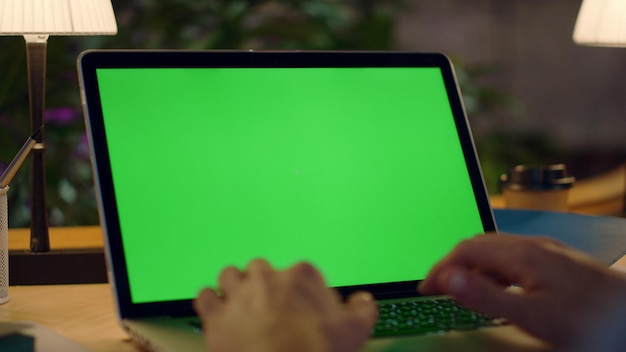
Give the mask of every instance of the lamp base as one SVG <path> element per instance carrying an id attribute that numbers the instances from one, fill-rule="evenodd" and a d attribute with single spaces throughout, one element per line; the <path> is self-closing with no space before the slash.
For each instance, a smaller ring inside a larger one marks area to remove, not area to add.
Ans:
<path id="1" fill-rule="evenodd" d="M 55 250 L 44 253 L 34 253 L 24 250 L 9 250 L 9 285 L 34 285 L 67 284 L 107 283 L 107 272 L 104 251 L 101 247 L 91 249 Z"/>

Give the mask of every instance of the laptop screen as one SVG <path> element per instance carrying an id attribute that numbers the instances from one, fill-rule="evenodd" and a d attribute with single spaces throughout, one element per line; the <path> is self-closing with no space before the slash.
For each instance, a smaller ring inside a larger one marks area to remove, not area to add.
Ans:
<path id="1" fill-rule="evenodd" d="M 105 145 L 106 152 L 98 156 L 99 145 L 94 145 L 96 168 L 103 168 L 99 160 L 106 155 L 111 181 L 102 183 L 103 171 L 99 169 L 101 193 L 113 192 L 114 205 L 100 209 L 106 219 L 114 209 L 119 227 L 119 240 L 132 304 L 193 299 L 202 287 L 215 287 L 219 273 L 228 264 L 242 268 L 253 258 L 264 258 L 280 269 L 301 261 L 310 261 L 322 271 L 330 286 L 338 287 L 412 281 L 424 278 L 430 267 L 462 239 L 494 228 L 476 196 L 485 197 L 477 166 L 468 167 L 468 146 L 475 164 L 471 140 L 464 136 L 465 117 L 456 110 L 442 67 L 307 67 L 99 67 L 95 69 L 101 118 L 89 127 L 100 129 L 93 143 Z"/>

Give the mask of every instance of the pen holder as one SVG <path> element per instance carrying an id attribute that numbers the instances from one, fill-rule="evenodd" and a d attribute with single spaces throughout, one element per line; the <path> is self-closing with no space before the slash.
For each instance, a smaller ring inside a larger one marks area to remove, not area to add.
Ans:
<path id="1" fill-rule="evenodd" d="M 8 268 L 9 262 L 8 237 L 8 208 L 7 195 L 9 186 L 0 188 L 0 304 L 8 302 L 10 298 L 8 290 L 9 290 L 9 272 Z"/>

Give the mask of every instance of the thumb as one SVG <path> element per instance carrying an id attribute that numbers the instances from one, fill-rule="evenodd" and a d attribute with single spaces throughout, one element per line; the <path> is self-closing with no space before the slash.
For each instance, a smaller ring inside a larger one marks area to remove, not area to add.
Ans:
<path id="1" fill-rule="evenodd" d="M 199 317 L 204 321 L 207 316 L 210 316 L 218 313 L 222 307 L 222 301 L 214 290 L 206 288 L 208 289 L 203 289 L 195 300 L 193 300 L 193 307 Z"/>
<path id="2" fill-rule="evenodd" d="M 364 325 L 363 327 L 370 331 L 374 326 L 378 318 L 378 308 L 373 296 L 368 292 L 358 292 L 353 294 L 348 298 L 347 305 L 347 309 L 351 315 Z"/>

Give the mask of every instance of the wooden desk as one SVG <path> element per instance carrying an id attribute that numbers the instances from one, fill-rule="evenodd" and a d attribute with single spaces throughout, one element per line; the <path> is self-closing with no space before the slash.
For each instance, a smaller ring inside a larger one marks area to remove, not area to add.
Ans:
<path id="1" fill-rule="evenodd" d="M 10 286 L 9 293 L 12 299 L 7 303 L 0 306 L 0 321 L 20 321 L 25 320 L 37 322 L 47 327 L 61 335 L 93 351 L 112 352 L 110 351 L 128 352 L 140 350 L 130 340 L 127 335 L 119 325 L 115 311 L 111 288 L 108 284 L 86 284 L 82 285 L 19 286 Z"/>
<path id="2" fill-rule="evenodd" d="M 52 227 L 49 229 L 50 243 L 52 250 L 63 249 L 74 249 L 97 248 L 103 248 L 104 244 L 103 235 L 100 226 L 83 226 L 79 227 Z M 26 228 L 8 228 L 8 238 L 9 250 L 28 250 L 30 247 L 30 229 Z"/>

